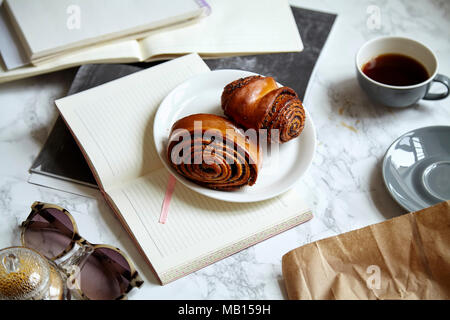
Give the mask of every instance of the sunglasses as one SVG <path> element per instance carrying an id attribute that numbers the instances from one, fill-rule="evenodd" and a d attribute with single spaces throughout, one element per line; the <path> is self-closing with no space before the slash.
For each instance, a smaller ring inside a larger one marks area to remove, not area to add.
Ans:
<path id="1" fill-rule="evenodd" d="M 126 299 L 128 292 L 136 287 L 140 287 L 143 283 L 130 259 L 119 249 L 108 245 L 90 243 L 79 235 L 77 226 L 73 218 L 67 210 L 56 205 L 38 202 L 34 202 L 31 208 L 32 210 L 28 217 L 22 224 L 22 230 L 21 237 L 22 245 L 35 250 L 39 252 L 51 261 L 58 259 L 66 255 L 78 244 L 81 248 L 58 266 L 65 272 L 72 285 L 71 290 L 76 297 L 81 299 L 104 300 Z"/>

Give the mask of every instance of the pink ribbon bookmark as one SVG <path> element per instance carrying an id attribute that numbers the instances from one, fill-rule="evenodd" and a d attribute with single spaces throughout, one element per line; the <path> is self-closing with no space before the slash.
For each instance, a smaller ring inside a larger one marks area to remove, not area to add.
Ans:
<path id="1" fill-rule="evenodd" d="M 163 202 L 160 216 L 159 221 L 159 223 L 164 224 L 166 223 L 168 215 L 169 207 L 173 192 L 175 187 L 176 181 L 175 177 L 173 175 L 169 175 L 169 177 L 165 195 Z"/>

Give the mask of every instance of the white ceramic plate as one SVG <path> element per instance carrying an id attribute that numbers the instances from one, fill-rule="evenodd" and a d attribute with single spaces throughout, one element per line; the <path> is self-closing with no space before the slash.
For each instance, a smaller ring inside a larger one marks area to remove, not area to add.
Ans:
<path id="1" fill-rule="evenodd" d="M 278 162 L 274 157 L 267 156 L 263 160 L 263 165 L 259 172 L 256 183 L 252 187 L 247 186 L 234 191 L 221 191 L 209 189 L 198 185 L 186 179 L 177 173 L 170 165 L 166 155 L 167 143 L 171 128 L 175 121 L 192 114 L 201 113 L 209 113 L 223 116 L 220 100 L 223 89 L 227 84 L 237 79 L 256 74 L 251 72 L 239 70 L 216 70 L 196 76 L 186 81 L 174 89 L 162 102 L 155 116 L 154 125 L 154 139 L 157 151 L 166 168 L 183 184 L 195 191 L 209 197 L 232 202 L 254 202 L 272 198 L 290 189 L 306 171 L 311 163 L 315 152 L 316 140 L 314 125 L 310 116 L 306 109 L 306 122 L 304 130 L 299 137 L 279 146 Z"/>

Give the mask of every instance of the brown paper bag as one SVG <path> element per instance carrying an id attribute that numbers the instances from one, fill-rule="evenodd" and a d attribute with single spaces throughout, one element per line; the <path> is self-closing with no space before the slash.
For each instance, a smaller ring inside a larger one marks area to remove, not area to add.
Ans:
<path id="1" fill-rule="evenodd" d="M 282 261 L 282 271 L 289 299 L 450 299 L 450 200 L 419 211 L 407 214 L 370 226 L 308 244 L 293 250 L 284 255 Z"/>

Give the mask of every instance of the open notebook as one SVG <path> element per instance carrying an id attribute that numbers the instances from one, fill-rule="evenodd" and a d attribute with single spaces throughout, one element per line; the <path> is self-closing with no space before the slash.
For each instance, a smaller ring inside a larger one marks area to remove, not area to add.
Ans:
<path id="1" fill-rule="evenodd" d="M 99 46 L 95 46 L 40 63 L 36 66 L 27 66 L 8 71 L 0 69 L 0 83 L 89 63 L 123 63 L 169 59 L 196 51 L 204 58 L 275 52 L 299 52 L 304 48 L 290 7 L 287 0 L 225 0 L 208 0 L 212 13 L 197 23 L 178 28 L 167 29 L 152 32 L 140 40 L 131 40 L 111 43 Z"/>
<path id="2" fill-rule="evenodd" d="M 208 67 L 197 54 L 190 54 L 56 101 L 56 105 L 83 152 L 105 197 L 156 273 L 163 285 L 310 219 L 312 215 L 296 193 L 292 191 L 272 199 L 255 203 L 232 203 L 211 199 L 196 193 L 181 184 L 177 184 L 170 204 L 168 221 L 165 225 L 158 222 L 169 176 L 168 172 L 163 166 L 155 150 L 152 131 L 154 115 L 161 101 L 172 89 L 192 76 L 209 71 Z"/>

